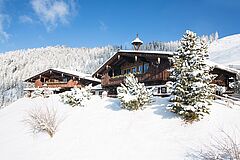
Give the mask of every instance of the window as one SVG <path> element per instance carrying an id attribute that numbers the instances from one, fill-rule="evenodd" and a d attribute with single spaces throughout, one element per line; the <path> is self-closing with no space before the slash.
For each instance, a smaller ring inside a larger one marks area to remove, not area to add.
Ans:
<path id="1" fill-rule="evenodd" d="M 132 73 L 136 73 L 137 69 L 136 71 L 136 67 L 133 67 L 132 69 Z"/>
<path id="2" fill-rule="evenodd" d="M 130 72 L 130 69 L 127 69 L 127 74 L 131 73 Z"/>
<path id="3" fill-rule="evenodd" d="M 125 68 L 123 71 L 123 74 L 127 74 L 127 70 Z"/>
<path id="4" fill-rule="evenodd" d="M 167 88 L 165 87 L 161 87 L 161 93 L 167 93 Z"/>
<path id="5" fill-rule="evenodd" d="M 67 78 L 63 78 L 63 82 L 68 82 Z"/>
<path id="6" fill-rule="evenodd" d="M 150 64 L 146 63 L 144 65 L 144 73 L 146 73 L 149 69 L 149 65 Z"/>
<path id="7" fill-rule="evenodd" d="M 138 66 L 138 71 L 141 75 L 143 72 L 143 66 L 141 65 L 142 66 Z"/>

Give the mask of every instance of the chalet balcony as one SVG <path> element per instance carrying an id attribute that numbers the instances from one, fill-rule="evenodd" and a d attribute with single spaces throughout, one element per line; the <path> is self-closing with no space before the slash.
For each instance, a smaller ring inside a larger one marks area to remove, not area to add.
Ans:
<path id="1" fill-rule="evenodd" d="M 41 82 L 41 84 L 35 84 L 35 87 L 38 88 L 70 88 L 75 86 L 80 87 L 82 86 L 79 84 L 67 82 Z"/>
<path id="2" fill-rule="evenodd" d="M 67 82 L 46 82 L 42 84 L 44 85 L 42 86 L 45 86 L 49 88 L 64 88 L 68 87 L 68 86 Z"/>
<path id="3" fill-rule="evenodd" d="M 161 72 L 157 74 L 148 73 L 142 74 L 136 74 L 134 75 L 138 78 L 139 82 L 144 82 L 144 83 L 148 82 L 157 81 L 167 81 L 169 77 L 169 72 L 165 70 L 166 71 Z M 125 75 L 118 75 L 120 76 L 111 77 L 107 76 L 103 77 L 101 82 L 102 86 L 106 87 L 115 86 L 119 86 L 122 82 L 123 84 L 124 78 L 127 76 Z"/>

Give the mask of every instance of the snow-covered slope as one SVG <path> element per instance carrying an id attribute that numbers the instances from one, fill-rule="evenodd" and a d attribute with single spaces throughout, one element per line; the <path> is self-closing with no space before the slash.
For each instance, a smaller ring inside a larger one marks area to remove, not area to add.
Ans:
<path id="1" fill-rule="evenodd" d="M 168 160 L 175 160 L 184 159 L 187 153 L 194 149 L 209 143 L 212 135 L 217 137 L 221 129 L 232 133 L 236 128 L 240 128 L 240 112 L 239 108 L 228 108 L 216 100 L 211 107 L 211 114 L 207 116 L 201 121 L 190 124 L 184 124 L 180 118 L 166 110 L 167 98 L 157 98 L 155 103 L 144 110 L 134 111 L 129 111 L 120 109 L 119 101 L 115 99 L 102 99 L 95 97 L 84 107 L 77 107 L 73 108 L 58 101 L 57 95 L 47 99 L 40 98 L 32 99 L 22 98 L 4 109 L 0 110 L 0 159 L 7 160 L 15 160 L 19 159 L 30 160 L 77 160 L 81 159 L 92 160 L 100 159 L 109 160 L 124 160 L 131 159 L 144 160 L 148 159 L 155 160 L 163 159 Z M 60 115 L 64 118 L 53 138 L 51 138 L 46 134 L 41 133 L 34 135 L 28 131 L 28 127 L 22 122 L 25 116 L 27 111 L 34 107 L 42 107 L 46 104 L 50 107 L 55 107 Z"/>
<path id="2" fill-rule="evenodd" d="M 211 43 L 209 47 L 210 59 L 215 62 L 226 65 L 240 65 L 240 34 L 235 34 L 237 35 L 228 36 L 215 41 Z"/>

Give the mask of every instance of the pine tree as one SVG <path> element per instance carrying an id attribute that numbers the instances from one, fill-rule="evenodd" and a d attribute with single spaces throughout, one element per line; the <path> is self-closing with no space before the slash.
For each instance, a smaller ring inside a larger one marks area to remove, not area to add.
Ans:
<path id="1" fill-rule="evenodd" d="M 152 101 L 152 96 L 153 98 L 152 91 L 147 89 L 146 88 L 143 83 L 139 83 L 137 78 L 132 74 L 129 74 L 125 79 L 124 84 L 121 84 L 121 87 L 118 87 L 117 90 L 118 94 L 118 98 L 120 99 L 122 106 L 122 108 L 130 110 L 134 110 L 143 109 L 144 104 L 153 102 Z"/>
<path id="2" fill-rule="evenodd" d="M 206 42 L 205 42 L 193 32 L 187 30 L 181 41 L 181 44 L 178 50 L 178 52 L 174 53 L 173 59 L 173 66 L 171 74 L 171 77 L 175 80 L 173 86 L 173 90 L 172 94 L 174 95 L 171 99 L 174 103 L 170 106 L 170 110 L 182 116 L 186 121 L 198 120 L 205 113 L 209 113 L 207 106 L 210 102 L 209 100 L 212 92 L 212 88 L 210 87 L 210 83 L 213 79 L 213 75 L 210 75 L 209 72 L 211 68 L 206 64 L 206 60 L 208 56 Z"/>

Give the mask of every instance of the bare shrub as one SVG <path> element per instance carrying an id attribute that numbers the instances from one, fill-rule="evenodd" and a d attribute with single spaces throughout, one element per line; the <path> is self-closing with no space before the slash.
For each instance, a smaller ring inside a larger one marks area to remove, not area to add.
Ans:
<path id="1" fill-rule="evenodd" d="M 225 131 L 221 130 L 221 134 L 222 133 L 220 138 L 213 138 L 213 143 L 212 143 L 209 145 L 205 145 L 204 149 L 192 151 L 194 152 L 189 154 L 186 156 L 191 159 L 206 160 L 240 160 L 240 146 L 239 139 L 237 139 L 236 134 L 233 136 L 229 134 L 228 135 Z"/>
<path id="2" fill-rule="evenodd" d="M 28 111 L 27 112 L 27 116 L 23 121 L 29 126 L 31 131 L 34 133 L 45 132 L 49 134 L 51 138 L 54 135 L 60 122 L 58 119 L 57 114 L 57 110 L 52 108 L 51 110 L 50 108 L 46 106 L 44 107 L 36 107 Z"/>

